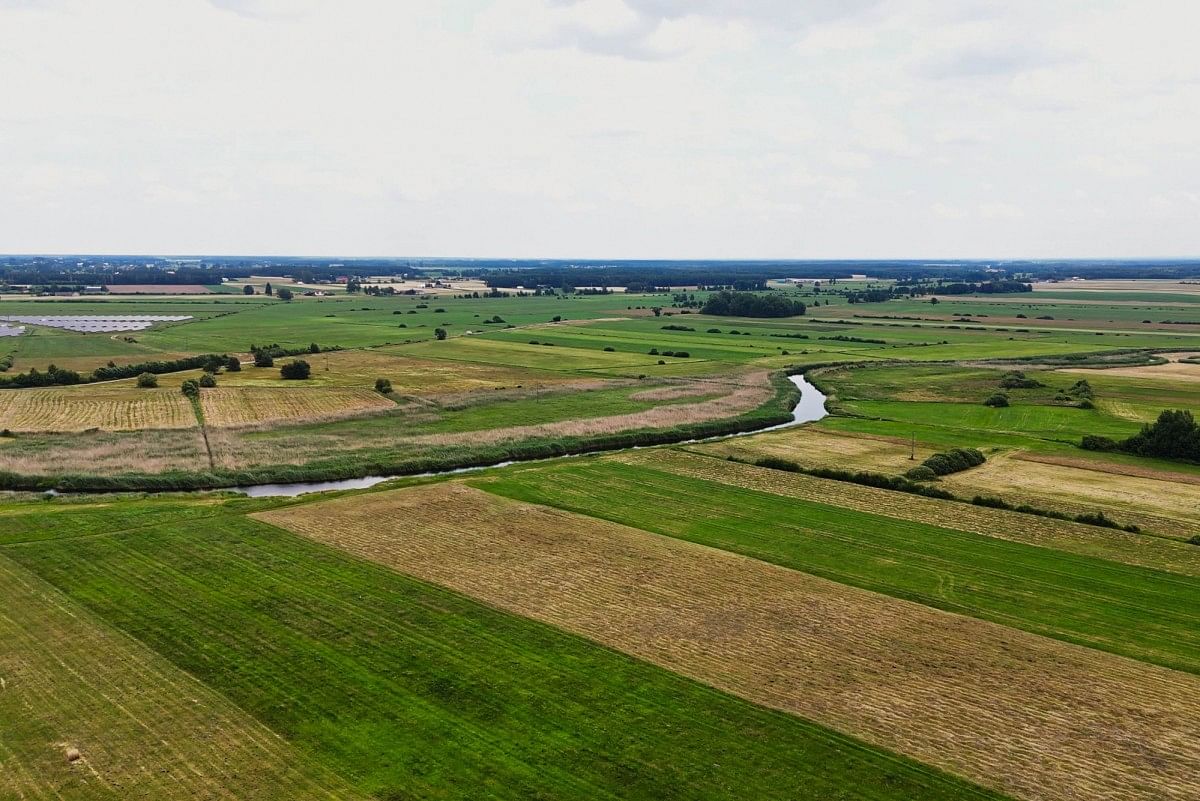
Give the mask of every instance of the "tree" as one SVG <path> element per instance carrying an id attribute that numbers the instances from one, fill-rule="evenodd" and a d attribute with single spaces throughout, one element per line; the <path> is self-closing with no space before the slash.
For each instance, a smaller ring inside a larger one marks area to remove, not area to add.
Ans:
<path id="1" fill-rule="evenodd" d="M 206 372 L 200 378 L 197 385 L 202 388 L 211 388 L 216 387 L 217 384 L 214 375 Z"/>
<path id="2" fill-rule="evenodd" d="M 292 300 L 294 296 L 291 290 L 285 287 L 281 287 L 276 293 L 276 297 L 281 300 L 286 301 Z"/>
<path id="3" fill-rule="evenodd" d="M 225 363 L 225 368 L 227 372 L 237 372 L 241 370 L 241 363 L 237 356 L 227 356 Z"/>
<path id="4" fill-rule="evenodd" d="M 319 344 L 315 343 L 310 343 L 309 349 L 309 353 L 316 354 L 320 353 L 321 351 Z"/>
<path id="5" fill-rule="evenodd" d="M 267 282 L 264 288 L 264 294 L 269 296 L 273 294 L 273 289 L 271 283 Z"/>
<path id="6" fill-rule="evenodd" d="M 254 363 L 256 367 L 264 367 L 268 368 L 274 366 L 274 362 L 270 353 L 265 350 L 254 351 Z"/>
<path id="7" fill-rule="evenodd" d="M 375 390 L 382 394 L 389 394 L 393 392 L 393 389 L 390 380 L 386 378 L 377 378 L 375 382 Z"/>
<path id="8" fill-rule="evenodd" d="M 790 300 L 785 296 L 778 294 L 761 295 L 751 292 L 746 292 L 723 290 L 710 296 L 701 309 L 702 313 L 715 315 L 766 318 L 773 318 L 803 315 L 807 311 L 804 302 Z"/>
<path id="9" fill-rule="evenodd" d="M 445 328 L 437 327 L 434 332 L 436 339 L 440 341 L 447 339 L 448 333 Z"/>
<path id="10" fill-rule="evenodd" d="M 936 305 L 940 302 L 937 297 L 931 297 L 930 300 L 930 304 L 932 305 Z"/>
<path id="11" fill-rule="evenodd" d="M 254 295 L 255 291 L 253 285 L 248 284 L 243 287 L 243 294 L 249 296 Z"/>
<path id="12" fill-rule="evenodd" d="M 1144 426 L 1140 432 L 1121 443 L 1121 449 L 1141 456 L 1200 461 L 1200 431 L 1190 410 L 1163 410 L 1153 424 Z"/>
<path id="13" fill-rule="evenodd" d="M 156 374 L 145 372 L 138 376 L 137 381 L 137 386 L 140 388 L 156 388 L 158 385 L 158 380 Z"/>
<path id="14" fill-rule="evenodd" d="M 296 360 L 283 365 L 280 370 L 281 378 L 288 380 L 299 380 L 308 379 L 311 372 L 311 368 L 308 362 L 303 360 Z"/>
<path id="15" fill-rule="evenodd" d="M 193 399 L 197 398 L 199 395 L 200 384 L 194 379 L 187 379 L 182 383 L 181 388 L 182 393 L 186 396 Z"/>

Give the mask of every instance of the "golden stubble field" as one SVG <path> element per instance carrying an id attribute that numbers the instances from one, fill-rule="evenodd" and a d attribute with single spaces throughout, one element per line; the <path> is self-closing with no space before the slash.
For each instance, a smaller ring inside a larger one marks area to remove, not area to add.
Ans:
<path id="1" fill-rule="evenodd" d="M 234 427 L 271 423 L 335 419 L 364 413 L 388 411 L 395 408 L 395 403 L 372 389 L 291 386 L 273 387 L 237 387 L 219 386 L 201 391 L 200 400 L 206 423 L 216 427 Z"/>
<path id="2" fill-rule="evenodd" d="M 500 498 L 456 481 L 273 510 L 255 517 L 514 612 L 554 625 L 761 704 L 797 714 L 1027 799 L 1135 801 L 1196 799 L 1200 793 L 1200 678 L 864 591 L 745 557 L 566 512 Z"/>
<path id="3" fill-rule="evenodd" d="M 48 585 L 0 556 L 0 798 L 30 801 L 93 801 L 97 799 L 145 799 L 279 801 L 286 799 L 354 799 L 359 797 L 336 779 L 307 767 L 281 738 L 225 699 L 131 638 L 110 629 Z"/>
<path id="4" fill-rule="evenodd" d="M 109 431 L 125 431 L 190 428 L 198 425 L 191 404 L 178 390 L 162 389 L 138 389 L 134 386 L 101 385 L 28 389 L 15 389 L 0 391 L 0 428 L 7 428 L 17 432 L 78 432 L 94 429 Z"/>

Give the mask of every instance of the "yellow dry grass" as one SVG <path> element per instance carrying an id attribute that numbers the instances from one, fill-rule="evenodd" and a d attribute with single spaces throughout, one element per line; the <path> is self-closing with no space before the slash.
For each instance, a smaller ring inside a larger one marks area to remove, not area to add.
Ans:
<path id="1" fill-rule="evenodd" d="M 396 405 L 386 397 L 371 389 L 361 389 L 326 387 L 219 387 L 201 391 L 201 404 L 207 425 L 218 427 L 231 427 L 255 425 L 264 423 L 326 420 L 394 409 Z"/>
<path id="2" fill-rule="evenodd" d="M 725 457 L 729 456 L 752 461 L 767 456 L 789 460 L 806 467 L 834 467 L 842 469 L 859 469 L 896 474 L 904 472 L 934 452 L 930 447 L 917 446 L 915 463 L 909 459 L 910 447 L 892 439 L 853 434 L 824 432 L 810 427 L 797 427 L 736 439 L 731 439 L 695 446 L 693 450 Z"/>
<path id="3" fill-rule="evenodd" d="M 177 391 L 166 389 L 138 389 L 126 386 L 97 385 L 89 386 L 10 390 L 0 391 L 0 427 L 19 432 L 75 432 L 97 429 L 108 431 L 127 431 L 151 429 L 188 428 L 197 425 L 194 413 L 188 400 Z"/>
<path id="4" fill-rule="evenodd" d="M 0 448 L 0 470 L 25 475 L 81 474 L 106 475 L 131 472 L 158 473 L 169 471 L 200 471 L 210 469 L 207 452 L 200 428 L 189 429 L 165 429 L 104 434 L 78 434 L 54 438 L 54 442 L 34 448 L 28 447 L 24 437 L 6 441 L 10 444 Z"/>
<path id="5" fill-rule="evenodd" d="M 998 789 L 1030 799 L 1134 801 L 1196 799 L 1200 789 L 1200 678 L 853 588 L 741 556 L 570 513 L 496 497 L 462 484 L 450 482 L 259 513 L 257 517 L 513 612 L 554 625 L 761 704 L 798 714 Z"/>
<path id="6" fill-rule="evenodd" d="M 918 496 L 747 465 L 673 449 L 652 449 L 616 454 L 607 458 L 643 465 L 683 475 L 898 519 L 925 523 L 956 530 L 1200 577 L 1200 548 L 1175 541 L 962 503 L 952 503 Z"/>
<path id="7" fill-rule="evenodd" d="M 106 627 L 52 587 L 0 556 L 0 722 L 0 798 L 30 801 L 93 801 L 97 799 L 346 799 L 359 797 L 335 779 L 307 766 L 281 738 L 224 698 L 137 642 Z"/>
<path id="8" fill-rule="evenodd" d="M 1113 367 L 1103 369 L 1102 376 L 1116 376 L 1190 382 L 1200 382 L 1200 364 L 1182 362 L 1177 360 L 1173 360 L 1163 364 L 1132 367 Z M 1059 369 L 1057 372 L 1096 376 L 1096 371 L 1080 368 Z"/>
<path id="9" fill-rule="evenodd" d="M 396 394 L 426 396 L 486 390 L 510 389 L 523 385 L 562 383 L 570 378 L 553 372 L 478 363 L 416 358 L 370 350 L 346 350 L 300 356 L 311 365 L 310 385 L 337 387 L 372 388 L 377 377 L 390 379 Z M 276 367 L 259 369 L 247 364 L 240 372 L 224 374 L 217 379 L 222 386 L 280 386 L 283 382 L 277 367 L 290 359 L 276 360 Z"/>
<path id="10" fill-rule="evenodd" d="M 996 494 L 1009 500 L 1069 510 L 1076 513 L 1085 510 L 1102 509 L 1123 522 L 1133 522 L 1156 533 L 1184 538 L 1200 533 L 1200 486 L 1195 482 L 1185 482 L 1088 469 L 1083 467 L 1049 463 L 1000 454 L 990 457 L 987 463 L 971 470 L 943 477 L 941 483 L 950 491 L 960 495 Z"/>

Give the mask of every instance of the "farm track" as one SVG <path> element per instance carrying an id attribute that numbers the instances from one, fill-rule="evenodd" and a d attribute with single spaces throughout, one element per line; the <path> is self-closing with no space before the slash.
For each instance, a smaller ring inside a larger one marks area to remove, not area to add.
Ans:
<path id="1" fill-rule="evenodd" d="M 901 520 L 922 523 L 1139 566 L 1200 577 L 1200 548 L 1160 538 L 1133 535 L 1123 532 L 1003 510 L 949 502 L 752 466 L 684 450 L 663 448 L 650 451 L 615 454 L 610 458 L 625 463 L 651 467 L 682 475 L 819 503 L 826 503 Z"/>
<path id="2" fill-rule="evenodd" d="M 499 498 L 456 482 L 398 490 L 259 513 L 256 517 L 514 612 L 563 628 L 765 705 L 799 714 L 995 788 L 1037 801 L 1140 801 L 1195 798 L 1200 789 L 1200 678 L 856 589 L 741 556 L 554 509 Z"/>
<path id="3" fill-rule="evenodd" d="M 0 556 L 0 732 L 0 797 L 40 801 L 44 799 L 247 799 L 359 799 L 335 778 L 310 768 L 277 736 L 216 693 L 133 640 L 106 627 L 48 585 Z M 77 748 L 81 756 L 73 763 L 65 757 L 68 748 Z"/>

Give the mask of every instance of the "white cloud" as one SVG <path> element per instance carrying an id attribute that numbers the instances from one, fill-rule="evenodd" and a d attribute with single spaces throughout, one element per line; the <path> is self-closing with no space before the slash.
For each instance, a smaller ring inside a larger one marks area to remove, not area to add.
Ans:
<path id="1" fill-rule="evenodd" d="M 1089 0 L 940 3 L 932 0 L 470 0 L 0 0 L 0 186 L 0 251 L 110 251 L 714 257 L 1157 255 L 1194 253 L 1200 171 L 1200 53 L 1189 41 L 1200 24 L 1200 6 L 1180 0 Z"/>

